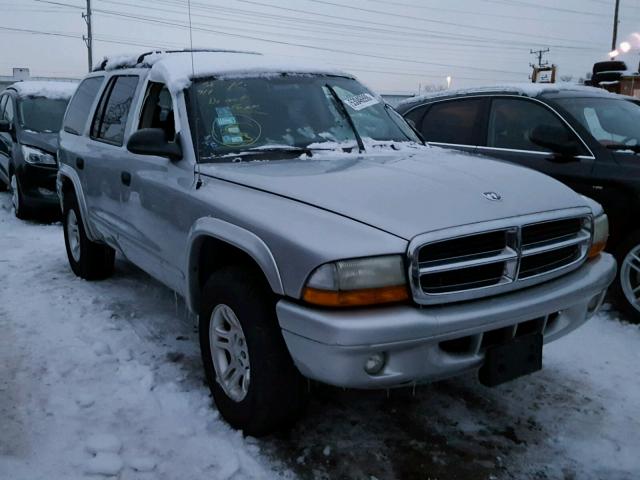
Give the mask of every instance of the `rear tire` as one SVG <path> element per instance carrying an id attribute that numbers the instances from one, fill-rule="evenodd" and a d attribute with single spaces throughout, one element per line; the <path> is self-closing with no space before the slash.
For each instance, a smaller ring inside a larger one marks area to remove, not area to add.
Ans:
<path id="1" fill-rule="evenodd" d="M 621 311 L 629 321 L 640 324 L 640 231 L 636 231 L 627 237 L 627 238 L 616 250 L 616 256 L 618 263 L 618 273 L 612 289 L 613 302 L 617 309 Z"/>
<path id="2" fill-rule="evenodd" d="M 91 241 L 86 235 L 85 228 L 75 194 L 65 194 L 63 217 L 63 226 L 66 250 L 70 266 L 76 275 L 87 280 L 100 280 L 110 277 L 114 270 L 115 252 L 111 247 Z"/>
<path id="3" fill-rule="evenodd" d="M 199 332 L 202 358 L 207 381 L 217 407 L 223 418 L 234 428 L 243 430 L 246 435 L 261 436 L 292 426 L 302 413 L 306 402 L 306 382 L 297 370 L 288 352 L 277 321 L 273 294 L 255 269 L 231 266 L 215 272 L 207 282 L 203 290 L 199 321 Z M 233 368 L 240 370 L 237 376 Z"/>

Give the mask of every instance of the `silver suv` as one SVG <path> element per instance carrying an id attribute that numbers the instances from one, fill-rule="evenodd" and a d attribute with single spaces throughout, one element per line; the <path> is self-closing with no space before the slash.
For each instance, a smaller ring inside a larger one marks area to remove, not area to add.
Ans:
<path id="1" fill-rule="evenodd" d="M 290 425 L 304 408 L 308 379 L 343 387 L 370 389 L 406 386 L 479 370 L 480 381 L 492 386 L 540 369 L 543 343 L 555 340 L 581 325 L 597 310 L 617 268 L 612 257 L 602 252 L 608 235 L 607 219 L 599 206 L 552 179 L 528 169 L 425 146 L 407 124 L 377 96 L 348 74 L 288 63 L 248 52 L 158 52 L 137 57 L 107 60 L 81 83 L 69 106 L 60 137 L 58 191 L 64 214 L 64 231 L 69 262 L 74 272 L 85 279 L 102 279 L 113 273 L 115 250 L 185 298 L 188 309 L 198 315 L 202 357 L 208 383 L 220 413 L 232 425 L 256 436 Z"/>

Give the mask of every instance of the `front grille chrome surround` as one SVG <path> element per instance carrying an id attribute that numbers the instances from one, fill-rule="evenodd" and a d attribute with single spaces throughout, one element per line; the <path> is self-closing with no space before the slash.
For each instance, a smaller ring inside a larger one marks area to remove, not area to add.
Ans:
<path id="1" fill-rule="evenodd" d="M 588 208 L 574 208 L 469 225 L 442 230 L 418 236 L 409 244 L 409 275 L 414 301 L 419 304 L 428 305 L 465 301 L 517 290 L 556 278 L 578 268 L 586 259 L 591 242 L 593 223 L 591 212 Z"/>

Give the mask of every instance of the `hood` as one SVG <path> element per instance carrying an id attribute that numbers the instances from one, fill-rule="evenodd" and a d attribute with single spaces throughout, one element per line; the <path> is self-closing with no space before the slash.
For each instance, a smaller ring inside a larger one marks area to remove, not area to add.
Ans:
<path id="1" fill-rule="evenodd" d="M 551 178 L 532 170 L 502 162 L 437 148 L 428 148 L 409 153 L 392 152 L 388 155 L 338 155 L 328 158 L 317 154 L 311 159 L 303 159 L 240 163 L 204 164 L 201 169 L 203 174 L 286 197 L 345 216 L 409 240 L 417 235 L 446 228 L 528 214 L 587 205 L 584 199 L 567 187 Z"/>
<path id="2" fill-rule="evenodd" d="M 55 155 L 58 148 L 58 133 L 43 133 L 27 130 L 21 130 L 18 134 L 18 140 L 20 144 L 35 147 L 44 151 Z"/>

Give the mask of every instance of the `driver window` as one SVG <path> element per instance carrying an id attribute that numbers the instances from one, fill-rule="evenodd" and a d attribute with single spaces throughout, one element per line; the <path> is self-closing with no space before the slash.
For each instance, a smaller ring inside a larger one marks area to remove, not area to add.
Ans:
<path id="1" fill-rule="evenodd" d="M 149 82 L 140 118 L 139 129 L 148 128 L 157 128 L 162 129 L 165 133 L 167 140 L 171 141 L 175 140 L 176 132 L 172 98 L 170 93 L 165 84 L 153 82 Z"/>
<path id="2" fill-rule="evenodd" d="M 568 130 L 566 125 L 554 114 L 543 106 L 528 100 L 505 98 L 498 98 L 493 100 L 489 119 L 487 147 L 534 151 L 540 151 L 545 152 L 550 150 L 530 142 L 530 134 L 534 128 L 543 125 Z"/>

